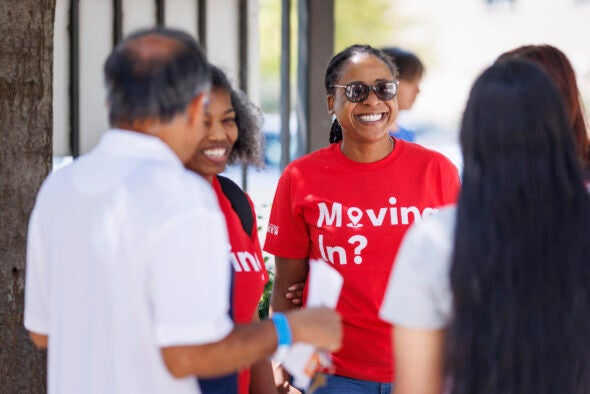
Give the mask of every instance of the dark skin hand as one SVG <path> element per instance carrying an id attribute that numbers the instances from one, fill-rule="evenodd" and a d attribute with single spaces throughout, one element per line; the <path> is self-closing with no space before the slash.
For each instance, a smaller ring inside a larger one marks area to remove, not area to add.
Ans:
<path id="1" fill-rule="evenodd" d="M 271 296 L 271 312 L 284 312 L 297 309 L 301 306 L 301 299 L 303 286 L 298 286 L 292 294 L 299 300 L 299 304 L 295 304 L 291 298 L 285 297 L 294 284 L 300 284 L 304 283 L 307 277 L 309 268 L 308 259 L 289 259 L 275 256 L 275 279 L 273 285 L 273 290 Z M 281 393 L 294 394 L 298 394 L 301 392 L 289 384 L 289 374 L 279 365 L 274 365 L 274 378 L 277 389 Z"/>
<path id="2" fill-rule="evenodd" d="M 291 300 L 292 304 L 296 305 L 297 306 L 301 306 L 303 301 L 302 299 L 303 297 L 303 292 L 305 284 L 304 282 L 299 282 L 301 283 L 296 283 L 290 286 L 285 294 L 285 298 Z"/>

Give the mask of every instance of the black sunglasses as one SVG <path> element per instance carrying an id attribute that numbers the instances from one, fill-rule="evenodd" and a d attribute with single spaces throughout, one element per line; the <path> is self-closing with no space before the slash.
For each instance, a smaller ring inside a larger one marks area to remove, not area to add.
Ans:
<path id="1" fill-rule="evenodd" d="M 361 82 L 352 82 L 345 85 L 332 85 L 332 87 L 337 87 L 344 88 L 346 97 L 350 102 L 357 103 L 364 101 L 368 98 L 371 90 L 374 92 L 378 99 L 385 101 L 393 99 L 397 93 L 397 87 L 398 81 L 381 81 L 372 86 L 367 85 Z"/>

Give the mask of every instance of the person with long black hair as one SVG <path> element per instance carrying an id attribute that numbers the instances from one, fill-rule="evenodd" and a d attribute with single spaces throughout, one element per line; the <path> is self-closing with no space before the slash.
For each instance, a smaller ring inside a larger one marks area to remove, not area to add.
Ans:
<path id="1" fill-rule="evenodd" d="M 584 177 L 587 185 L 590 189 L 590 139 L 588 134 L 581 95 L 578 87 L 576 75 L 573 67 L 569 59 L 560 49 L 548 44 L 539 44 L 535 45 L 524 45 L 505 52 L 498 59 L 514 57 L 528 59 L 538 64 L 550 74 L 556 84 L 563 98 L 567 114 L 572 126 L 571 129 L 574 135 L 575 147 L 584 170 Z"/>
<path id="2" fill-rule="evenodd" d="M 400 248 L 380 314 L 382 318 L 396 325 L 395 338 L 397 374 L 396 393 L 494 393 L 511 394 L 534 393 L 590 393 L 590 263 L 590 198 L 584 186 L 582 167 L 577 156 L 571 126 L 560 92 L 551 78 L 540 66 L 526 59 L 504 59 L 496 62 L 477 79 L 471 91 L 461 124 L 460 139 L 464 160 L 463 182 L 457 207 L 448 208 L 410 228 Z"/>

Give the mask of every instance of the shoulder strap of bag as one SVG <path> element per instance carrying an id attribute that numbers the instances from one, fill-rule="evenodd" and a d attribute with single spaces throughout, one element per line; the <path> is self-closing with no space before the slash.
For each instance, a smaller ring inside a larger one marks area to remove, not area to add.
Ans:
<path id="1" fill-rule="evenodd" d="M 224 176 L 216 175 L 219 181 L 223 192 L 231 203 L 232 207 L 239 217 L 245 232 L 250 236 L 252 236 L 254 223 L 252 210 L 247 197 L 240 187 L 230 179 Z"/>

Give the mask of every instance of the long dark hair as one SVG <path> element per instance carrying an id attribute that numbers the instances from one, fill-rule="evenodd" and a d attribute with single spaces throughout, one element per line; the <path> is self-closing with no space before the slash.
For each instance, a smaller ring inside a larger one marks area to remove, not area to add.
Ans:
<path id="1" fill-rule="evenodd" d="M 453 317 L 447 332 L 446 370 L 453 394 L 492 393 L 512 394 L 531 393 L 590 393 L 590 220 L 590 198 L 583 185 L 582 171 L 574 149 L 573 133 L 558 89 L 547 73 L 537 65 L 525 59 L 508 59 L 496 62 L 479 77 L 472 88 L 461 125 L 460 140 L 464 158 L 463 183 L 458 205 L 457 220 L 450 278 L 453 297 Z"/>
<path id="2" fill-rule="evenodd" d="M 585 168 L 590 168 L 590 140 L 587 134 L 587 129 L 584 117 L 584 112 L 576 79 L 575 71 L 566 55 L 560 50 L 553 46 L 545 44 L 539 45 L 526 45 L 513 49 L 501 55 L 500 59 L 511 57 L 522 57 L 533 61 L 539 64 L 546 69 L 557 85 L 563 97 L 566 108 L 572 127 L 575 138 L 577 152 L 582 163 Z"/>
<path id="3" fill-rule="evenodd" d="M 357 54 L 368 54 L 376 57 L 382 61 L 390 70 L 394 78 L 397 78 L 398 74 L 397 68 L 390 58 L 379 49 L 366 45 L 355 44 L 348 47 L 333 56 L 328 65 L 325 74 L 325 84 L 326 94 L 331 95 L 335 94 L 333 85 L 337 83 L 350 59 Z M 329 143 L 336 143 L 342 140 L 342 129 L 336 118 L 334 118 L 330 132 Z"/>

